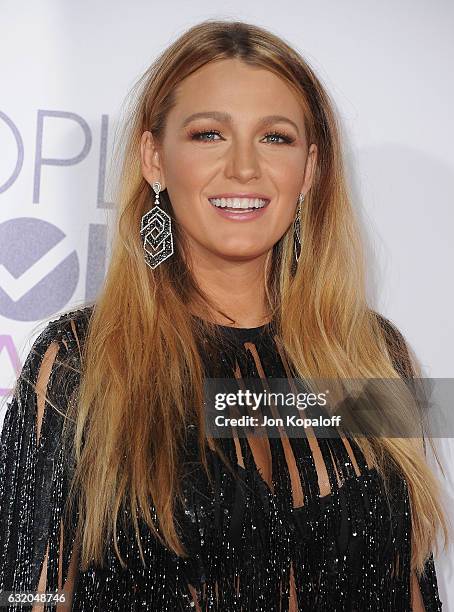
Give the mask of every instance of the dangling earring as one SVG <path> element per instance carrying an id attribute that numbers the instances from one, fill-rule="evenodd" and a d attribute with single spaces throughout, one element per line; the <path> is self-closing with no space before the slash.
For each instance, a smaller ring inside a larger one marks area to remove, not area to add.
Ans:
<path id="1" fill-rule="evenodd" d="M 298 262 L 300 256 L 301 250 L 301 236 L 300 232 L 301 220 L 301 205 L 304 201 L 305 197 L 301 192 L 298 199 L 298 205 L 296 215 L 294 222 L 294 250 L 296 262 Z"/>
<path id="2" fill-rule="evenodd" d="M 142 238 L 145 254 L 144 258 L 147 264 L 153 269 L 173 254 L 173 238 L 171 228 L 171 218 L 159 205 L 159 193 L 161 190 L 161 184 L 157 181 L 152 184 L 155 195 L 155 200 L 154 205 L 148 212 L 144 214 L 141 220 L 141 225 L 140 234 Z"/>

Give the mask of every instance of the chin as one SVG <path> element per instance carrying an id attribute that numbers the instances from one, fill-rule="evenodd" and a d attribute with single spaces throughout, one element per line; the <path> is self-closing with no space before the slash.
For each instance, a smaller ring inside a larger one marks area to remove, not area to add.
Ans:
<path id="1" fill-rule="evenodd" d="M 258 251 L 255 249 L 246 249 L 242 250 L 238 249 L 236 250 L 219 252 L 217 256 L 229 261 L 246 261 L 255 259 L 260 257 L 265 256 L 267 251 Z"/>

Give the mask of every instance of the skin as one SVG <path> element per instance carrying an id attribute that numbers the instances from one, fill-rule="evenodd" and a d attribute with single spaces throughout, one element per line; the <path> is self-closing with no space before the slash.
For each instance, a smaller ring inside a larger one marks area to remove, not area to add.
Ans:
<path id="1" fill-rule="evenodd" d="M 164 136 L 161 143 L 156 142 L 149 130 L 143 133 L 141 141 L 141 160 L 143 177 L 151 184 L 159 180 L 162 189 L 167 188 L 177 222 L 186 234 L 192 258 L 192 271 L 201 287 L 226 312 L 235 319 L 237 327 L 256 327 L 270 319 L 266 310 L 263 282 L 263 267 L 267 253 L 289 228 L 295 217 L 299 193 L 307 193 L 311 187 L 318 149 L 315 144 L 308 144 L 305 132 L 303 111 L 295 94 L 285 82 L 270 71 L 249 66 L 236 58 L 209 63 L 185 79 L 177 89 L 177 103 L 168 115 Z M 231 221 L 220 216 L 209 202 L 207 197 L 226 192 L 241 193 L 256 192 L 266 194 L 271 200 L 265 214 L 254 220 L 243 222 Z M 231 122 L 221 118 L 198 118 L 183 127 L 184 120 L 192 114 L 207 110 L 231 114 Z M 260 119 L 270 115 L 286 116 L 295 126 L 282 121 L 274 121 L 267 126 L 260 125 Z M 228 320 L 217 313 L 212 320 L 221 324 L 229 324 Z M 280 136 L 266 135 L 274 131 L 292 138 L 289 144 Z M 195 136 L 189 132 L 211 130 L 219 132 Z"/>

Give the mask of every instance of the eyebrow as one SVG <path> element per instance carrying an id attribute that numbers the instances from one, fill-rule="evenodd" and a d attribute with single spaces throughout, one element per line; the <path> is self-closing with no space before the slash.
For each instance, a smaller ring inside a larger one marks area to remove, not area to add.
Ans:
<path id="1" fill-rule="evenodd" d="M 207 111 L 203 112 L 198 112 L 190 115 L 183 121 L 182 128 L 189 124 L 192 120 L 200 118 L 211 118 L 221 122 L 229 123 L 230 124 L 233 122 L 232 117 L 229 113 L 217 111 Z M 299 135 L 299 129 L 295 122 L 285 116 L 273 114 L 263 117 L 259 120 L 259 124 L 261 127 L 265 127 L 276 122 L 287 123 L 293 126 Z"/>

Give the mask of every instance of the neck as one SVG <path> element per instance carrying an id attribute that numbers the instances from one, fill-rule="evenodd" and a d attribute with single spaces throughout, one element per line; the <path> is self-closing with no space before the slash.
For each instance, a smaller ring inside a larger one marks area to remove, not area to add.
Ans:
<path id="1" fill-rule="evenodd" d="M 199 256 L 192 261 L 192 273 L 200 288 L 216 306 L 218 310 L 227 315 L 226 317 L 219 312 L 212 312 L 210 319 L 217 324 L 251 328 L 260 326 L 268 322 L 271 318 L 266 303 L 264 280 L 264 267 L 266 254 L 253 259 L 240 261 L 214 257 L 210 253 L 210 256 Z M 198 315 L 197 308 L 193 307 L 194 314 Z M 235 321 L 232 323 L 227 317 L 231 317 Z"/>

